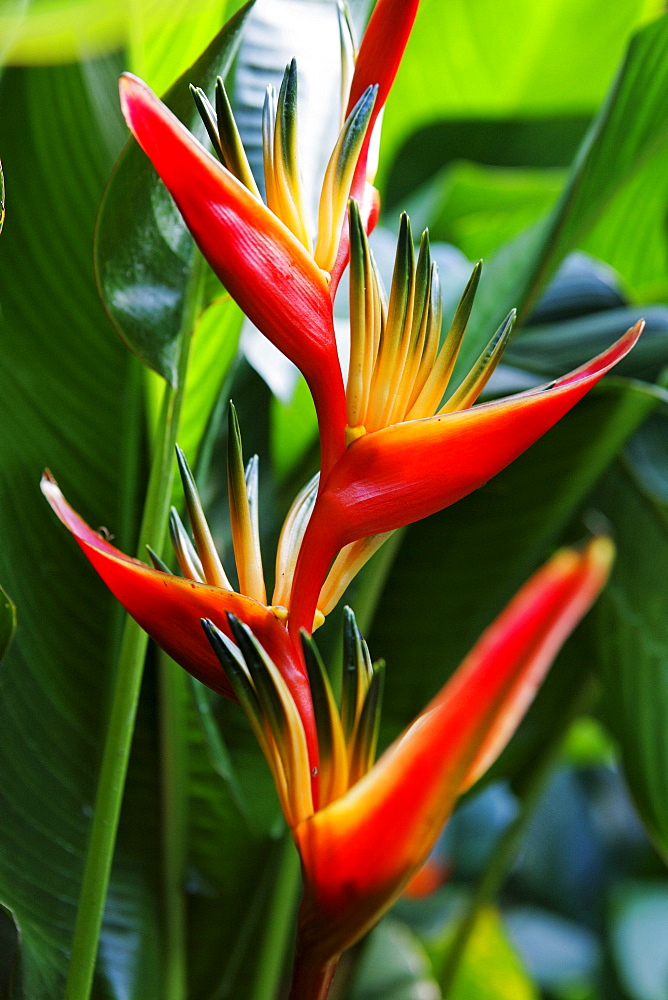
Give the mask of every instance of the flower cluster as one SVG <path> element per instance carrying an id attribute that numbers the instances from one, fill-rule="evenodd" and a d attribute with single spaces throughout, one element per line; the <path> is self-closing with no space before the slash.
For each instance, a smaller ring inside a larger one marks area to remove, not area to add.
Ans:
<path id="1" fill-rule="evenodd" d="M 595 539 L 579 551 L 560 551 L 530 580 L 473 649 L 452 679 L 395 743 L 375 761 L 384 668 L 374 666 L 351 611 L 345 613 L 343 691 L 337 703 L 310 633 L 336 605 L 355 573 L 393 530 L 443 509 L 487 482 L 555 424 L 632 346 L 640 332 L 640 323 L 599 357 L 547 386 L 475 406 L 513 329 L 514 315 L 507 316 L 471 370 L 453 390 L 449 386 L 481 274 L 477 264 L 444 336 L 438 273 L 424 232 L 416 256 L 409 220 L 402 216 L 390 292 L 386 295 L 367 239 L 379 209 L 369 167 L 372 138 L 415 17 L 417 0 L 379 0 L 360 47 L 337 140 L 325 173 L 315 233 L 305 210 L 297 159 L 297 70 L 290 64 L 278 95 L 268 91 L 263 124 L 265 199 L 251 173 L 222 81 L 212 104 L 199 88 L 192 91 L 218 158 L 206 151 L 143 83 L 128 74 L 121 80 L 121 101 L 127 124 L 163 179 L 207 261 L 253 323 L 302 371 L 314 399 L 320 435 L 320 474 L 296 497 L 284 524 L 277 551 L 274 592 L 269 602 L 259 542 L 257 456 L 244 465 L 238 420 L 230 407 L 227 492 L 238 588 L 232 585 L 215 548 L 185 456 L 177 453 L 191 532 L 174 509 L 169 526 L 181 577 L 155 557 L 153 568 L 122 554 L 71 510 L 49 472 L 41 484 L 47 499 L 112 592 L 161 647 L 199 680 L 240 704 L 250 721 L 272 772 L 283 810 L 302 859 L 304 883 L 293 996 L 308 1000 L 325 996 L 337 957 L 379 918 L 422 864 L 459 795 L 474 782 L 507 743 L 560 645 L 591 604 L 606 579 L 613 552 L 607 539 Z M 350 265 L 350 366 L 344 380 L 334 337 L 333 302 L 342 272 Z"/>

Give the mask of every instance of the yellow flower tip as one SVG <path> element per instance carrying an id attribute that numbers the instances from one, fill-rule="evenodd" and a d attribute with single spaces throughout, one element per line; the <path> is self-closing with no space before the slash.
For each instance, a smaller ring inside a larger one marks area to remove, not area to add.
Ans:
<path id="1" fill-rule="evenodd" d="M 345 431 L 346 445 L 350 446 L 353 442 L 367 433 L 366 427 L 362 425 L 353 426 L 347 425 Z"/>
<path id="2" fill-rule="evenodd" d="M 613 541 L 607 534 L 593 537 L 585 549 L 585 555 L 592 566 L 596 568 L 603 576 L 607 577 L 611 570 L 616 554 L 616 549 Z"/>
<path id="3" fill-rule="evenodd" d="M 325 620 L 325 616 L 320 609 L 316 609 L 314 617 L 313 628 L 313 633 L 323 624 Z"/>
<path id="4" fill-rule="evenodd" d="M 578 568 L 587 573 L 590 579 L 597 581 L 597 587 L 602 588 L 610 573 L 615 558 L 616 550 L 613 540 L 608 535 L 597 535 L 581 545 L 570 548 L 565 548 L 558 551 L 553 558 L 552 564 L 557 571 L 562 570 L 567 573 Z"/>
<path id="5" fill-rule="evenodd" d="M 271 611 L 278 620 L 282 623 L 286 623 L 288 616 L 288 610 L 285 606 L 279 605 L 270 606 Z"/>

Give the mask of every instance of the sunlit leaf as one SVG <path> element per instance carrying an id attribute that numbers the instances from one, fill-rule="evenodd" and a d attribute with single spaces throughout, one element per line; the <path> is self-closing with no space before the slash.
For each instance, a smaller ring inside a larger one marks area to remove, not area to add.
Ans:
<path id="1" fill-rule="evenodd" d="M 585 139 L 560 199 L 550 215 L 503 247 L 488 264 L 478 295 L 470 326 L 471 332 L 462 352 L 462 366 L 468 365 L 499 319 L 514 305 L 524 317 L 540 290 L 569 251 L 582 243 L 603 216 L 612 199 L 632 183 L 637 173 L 656 157 L 665 159 L 665 151 L 668 146 L 668 14 L 642 29 L 632 40 L 625 61 L 607 100 Z M 636 226 L 634 212 L 625 216 L 625 228 L 617 227 L 617 239 L 624 239 L 634 233 Z"/>
<path id="2" fill-rule="evenodd" d="M 165 16 L 165 0 L 129 0 L 129 43 L 128 48 L 129 68 L 147 82 L 156 93 L 161 94 L 196 60 L 223 25 L 242 4 L 237 0 L 204 0 L 195 4 L 187 0 L 169 0 L 168 16 Z"/>
<path id="3" fill-rule="evenodd" d="M 123 3 L 111 4 L 103 0 L 11 0 L 3 4 L 0 16 L 0 37 L 9 62 L 21 64 L 51 64 L 77 61 L 84 52 L 88 57 L 129 45 L 134 65 L 154 76 L 155 85 L 169 85 L 178 74 L 190 64 L 220 27 L 229 8 L 239 6 L 220 0 L 202 0 L 194 6 L 186 0 L 127 0 Z"/>
<path id="4" fill-rule="evenodd" d="M 479 913 L 464 955 L 448 995 L 451 1000 L 537 1000 L 538 992 L 524 968 L 521 960 L 506 933 L 499 912 L 488 906 Z M 447 928 L 441 940 L 429 945 L 429 949 L 437 978 L 447 956 L 450 933 Z"/>
<path id="5" fill-rule="evenodd" d="M 12 910 L 20 932 L 24 996 L 61 1000 L 95 787 L 111 670 L 117 646 L 119 615 L 106 591 L 45 505 L 38 486 L 44 466 L 51 466 L 75 502 L 94 524 L 107 523 L 121 545 L 132 545 L 137 514 L 134 487 L 139 456 L 138 367 L 118 340 L 99 302 L 92 273 L 91 250 L 96 209 L 114 156 L 109 120 L 99 117 L 94 95 L 114 84 L 118 64 L 98 61 L 83 69 L 75 67 L 8 71 L 2 78 L 3 157 L 11 208 L 2 237 L 4 258 L 0 274 L 2 353 L 0 480 L 2 484 L 0 578 L 17 605 L 21 622 L 0 673 L 0 829 L 0 900 Z M 125 908 L 130 926 L 139 913 L 144 930 L 157 920 L 151 869 L 138 866 L 131 881 L 125 846 L 121 849 L 126 877 L 115 885 L 113 898 Z M 145 957 L 150 955 L 151 933 L 147 935 Z M 126 990 L 127 980 L 116 983 L 119 991 Z"/>
<path id="6" fill-rule="evenodd" d="M 662 11 L 660 0 L 623 0 L 612 7 L 601 0 L 590 0 L 576 5 L 566 0 L 537 5 L 530 0 L 517 0 L 500 6 L 493 0 L 456 0 L 445 5 L 436 0 L 423 0 L 402 67 L 386 109 L 383 138 L 383 161 L 385 165 L 395 157 L 403 140 L 420 125 L 444 118 L 525 118 L 543 115 L 594 111 L 602 99 L 632 31 Z"/>

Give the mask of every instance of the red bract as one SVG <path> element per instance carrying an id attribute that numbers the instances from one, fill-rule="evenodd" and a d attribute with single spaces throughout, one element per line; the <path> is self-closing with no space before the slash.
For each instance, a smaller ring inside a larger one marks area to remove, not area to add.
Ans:
<path id="1" fill-rule="evenodd" d="M 398 423 L 367 433 L 351 443 L 323 483 L 306 531 L 293 583 L 290 611 L 290 629 L 310 628 L 320 591 L 332 560 L 345 545 L 363 537 L 383 533 L 425 517 L 452 504 L 477 489 L 513 461 L 570 410 L 635 344 L 644 325 L 640 321 L 609 349 L 585 365 L 548 386 L 464 410 Z"/>
<path id="2" fill-rule="evenodd" d="M 373 177 L 367 177 L 367 168 L 370 144 L 378 117 L 385 104 L 398 70 L 417 12 L 420 0 L 377 0 L 358 53 L 346 114 L 350 113 L 367 86 L 377 84 L 378 92 L 350 191 L 350 197 L 363 204 L 366 230 L 370 232 L 377 220 L 377 213 L 369 208 L 377 192 L 367 181 L 372 181 Z M 334 291 L 348 260 L 348 242 L 347 233 L 344 228 L 335 265 L 332 270 L 332 282 Z"/>
<path id="3" fill-rule="evenodd" d="M 341 451 L 345 421 L 343 387 L 335 340 L 327 277 L 288 227 L 204 148 L 140 79 L 125 73 L 120 82 L 121 105 L 126 121 L 173 197 L 204 256 L 246 315 L 304 374 L 323 419 L 320 429 L 324 464 Z"/>
<path id="4" fill-rule="evenodd" d="M 310 983 L 328 979 L 323 970 L 375 923 L 426 859 L 457 798 L 498 756 L 517 726 L 560 647 L 593 602 L 607 578 L 614 550 L 608 538 L 597 538 L 581 551 L 561 550 L 533 576 L 475 646 L 445 687 L 360 781 L 340 797 L 299 824 L 293 833 L 302 859 L 305 893 L 299 920 L 297 983 L 292 996 L 301 997 L 299 980 Z"/>
<path id="5" fill-rule="evenodd" d="M 276 663 L 280 664 L 283 677 L 302 716 L 307 742 L 313 745 L 312 708 L 309 686 L 302 659 L 296 651 L 284 625 L 270 608 L 244 595 L 156 570 L 122 553 L 89 527 L 66 501 L 51 474 L 46 472 L 42 479 L 41 488 L 50 505 L 61 521 L 71 532 L 88 559 L 114 595 L 138 623 L 168 655 L 204 684 L 227 697 L 235 698 L 232 689 L 200 626 L 201 618 L 208 618 L 229 634 L 227 614 L 232 613 L 252 628 Z"/>

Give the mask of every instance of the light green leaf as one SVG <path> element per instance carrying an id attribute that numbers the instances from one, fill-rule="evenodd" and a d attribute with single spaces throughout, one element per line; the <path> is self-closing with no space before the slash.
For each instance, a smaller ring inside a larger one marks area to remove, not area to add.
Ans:
<path id="1" fill-rule="evenodd" d="M 448 995 L 448 1000 L 537 1000 L 539 993 L 523 966 L 521 960 L 506 933 L 499 912 L 490 906 L 480 911 L 454 981 Z M 442 940 L 429 948 L 437 979 L 440 966 L 447 955 L 450 934 L 447 929 Z"/>
<path id="2" fill-rule="evenodd" d="M 200 316 L 194 331 L 184 397 L 179 428 L 179 444 L 193 466 L 211 413 L 220 394 L 223 383 L 236 354 L 243 319 L 243 315 L 234 301 L 229 296 L 225 295 L 209 305 Z M 162 380 L 152 372 L 147 372 L 147 384 L 149 399 L 151 427 L 155 426 L 159 412 L 164 384 Z M 176 495 L 181 495 L 179 485 L 175 483 Z"/>
<path id="3" fill-rule="evenodd" d="M 419 232 L 428 226 L 431 238 L 455 244 L 470 258 L 488 257 L 502 245 L 540 218 L 552 207 L 562 187 L 564 171 L 497 168 L 466 162 L 458 162 L 444 169 L 416 198 L 414 210 L 410 202 L 407 207 L 415 231 Z"/>
<path id="4" fill-rule="evenodd" d="M 277 476 L 280 481 L 294 471 L 307 450 L 317 438 L 317 421 L 313 402 L 304 378 L 299 377 L 291 402 L 286 404 L 274 396 L 271 402 L 271 446 L 272 458 Z"/>
<path id="5" fill-rule="evenodd" d="M 605 260 L 618 271 L 628 295 L 635 301 L 661 302 L 668 298 L 668 243 L 666 229 L 666 219 L 668 215 L 668 158 L 664 151 L 648 160 L 619 192 L 589 235 L 581 244 L 582 248 L 594 256 Z"/>
<path id="6" fill-rule="evenodd" d="M 603 97 L 628 38 L 636 28 L 661 12 L 660 0 L 623 0 L 612 5 L 599 0 L 576 3 L 571 0 L 554 0 L 549 4 L 537 4 L 529 0 L 517 0 L 501 5 L 492 0 L 455 0 L 444 5 L 440 0 L 423 0 L 409 45 L 386 109 L 383 134 L 383 162 L 386 166 L 395 157 L 404 139 L 418 127 L 442 118 L 524 118 L 544 115 L 594 111 Z"/>
<path id="7" fill-rule="evenodd" d="M 188 0 L 169 0 L 167 17 L 163 0 L 128 0 L 128 50 L 130 69 L 146 81 L 157 94 L 163 94 L 187 68 L 192 65 L 221 27 L 241 4 L 232 0 L 202 0 L 195 4 Z"/>
<path id="8" fill-rule="evenodd" d="M 87 66 L 7 71 L 0 82 L 4 164 L 11 207 L 2 236 L 4 259 L 0 275 L 2 350 L 0 481 L 0 577 L 18 606 L 22 622 L 0 672 L 0 841 L 0 901 L 11 909 L 20 931 L 24 996 L 62 1000 L 64 975 L 76 909 L 120 618 L 119 610 L 65 529 L 58 523 L 39 492 L 39 476 L 48 464 L 73 504 L 95 525 L 107 523 L 121 547 L 130 544 L 135 531 L 140 389 L 139 368 L 119 342 L 98 300 L 91 263 L 94 220 L 103 186 L 117 150 L 110 152 L 109 121 L 98 116 L 93 94 L 111 87 L 119 69 L 115 62 L 97 62 Z M 130 914 L 127 926 L 158 926 L 152 869 L 137 865 L 131 880 L 125 853 L 125 875 L 114 887 L 114 900 Z M 130 976 L 131 933 L 118 940 L 117 961 L 124 954 Z M 106 997 L 134 996 L 122 974 Z M 148 932 L 144 959 L 150 963 L 152 934 Z"/>
<path id="9" fill-rule="evenodd" d="M 462 353 L 462 368 L 471 363 L 501 316 L 515 305 L 523 318 L 544 285 L 569 251 L 583 242 L 604 214 L 612 199 L 633 181 L 638 171 L 656 157 L 664 160 L 668 146 L 668 14 L 641 30 L 633 39 L 621 70 L 605 104 L 584 141 L 561 197 L 550 215 L 503 247 L 486 267 Z M 626 229 L 617 228 L 618 240 L 635 230 L 635 219 L 633 213 L 626 216 Z"/>
<path id="10" fill-rule="evenodd" d="M 6 60 L 20 64 L 52 64 L 78 61 L 84 52 L 89 57 L 129 45 L 134 70 L 148 75 L 161 92 L 194 60 L 224 21 L 226 11 L 233 5 L 222 0 L 201 0 L 196 5 L 184 0 L 127 0 L 123 3 L 112 4 L 104 0 L 16 0 L 4 4 L 0 17 L 0 36 L 8 53 Z"/>

